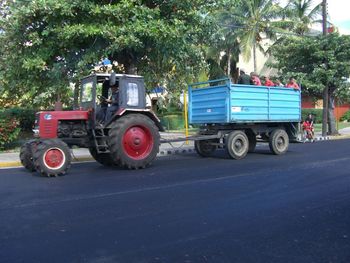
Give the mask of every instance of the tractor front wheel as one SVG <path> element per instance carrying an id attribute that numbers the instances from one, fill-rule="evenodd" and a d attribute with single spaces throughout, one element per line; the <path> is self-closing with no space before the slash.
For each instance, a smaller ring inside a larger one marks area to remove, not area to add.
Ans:
<path id="1" fill-rule="evenodd" d="M 37 148 L 33 155 L 34 166 L 39 173 L 43 176 L 51 177 L 52 176 L 60 176 L 64 175 L 70 166 L 71 162 L 71 156 L 70 151 L 66 143 L 60 140 L 56 139 L 48 140 L 38 141 Z"/>
<path id="2" fill-rule="evenodd" d="M 132 169 L 146 168 L 154 160 L 159 150 L 160 138 L 158 128 L 152 120 L 146 116 L 141 114 L 130 114 L 122 117 L 114 122 L 109 132 L 109 147 L 113 162 L 118 163 L 123 167 Z"/>
<path id="3" fill-rule="evenodd" d="M 37 140 L 30 140 L 21 146 L 20 153 L 20 160 L 22 164 L 25 168 L 31 172 L 33 172 L 36 170 L 35 167 L 33 160 L 33 153 L 35 152 L 37 143 Z"/>

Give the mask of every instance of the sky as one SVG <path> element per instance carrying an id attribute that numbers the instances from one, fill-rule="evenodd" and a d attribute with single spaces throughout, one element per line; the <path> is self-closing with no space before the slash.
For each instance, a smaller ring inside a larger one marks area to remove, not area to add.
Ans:
<path id="1" fill-rule="evenodd" d="M 335 26 L 339 28 L 340 33 L 345 34 L 349 34 L 350 36 L 350 12 L 349 14 L 350 6 L 350 1 L 348 0 L 329 0 L 327 1 L 328 5 L 328 11 L 330 22 L 332 22 Z"/>
<path id="2" fill-rule="evenodd" d="M 335 25 L 339 30 L 340 33 L 350 35 L 350 0 L 327 0 L 328 11 L 328 15 L 329 21 Z M 323 1 L 321 0 L 313 0 L 313 2 L 314 6 L 315 6 Z M 287 4 L 288 0 L 279 0 L 283 7 L 283 5 Z M 318 25 L 320 26 L 315 26 L 315 29 L 322 31 L 322 25 Z"/>

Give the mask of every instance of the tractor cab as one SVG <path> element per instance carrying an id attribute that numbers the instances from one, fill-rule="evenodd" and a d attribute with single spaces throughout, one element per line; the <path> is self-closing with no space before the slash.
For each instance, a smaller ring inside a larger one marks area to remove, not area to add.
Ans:
<path id="1" fill-rule="evenodd" d="M 86 110 L 92 112 L 93 123 L 98 122 L 107 124 L 110 120 L 106 120 L 106 112 L 111 105 L 105 100 L 111 97 L 111 87 L 115 85 L 119 86 L 118 93 L 118 109 L 145 109 L 146 105 L 144 80 L 142 76 L 120 74 L 96 73 L 86 77 L 81 80 L 80 107 L 82 110 Z"/>

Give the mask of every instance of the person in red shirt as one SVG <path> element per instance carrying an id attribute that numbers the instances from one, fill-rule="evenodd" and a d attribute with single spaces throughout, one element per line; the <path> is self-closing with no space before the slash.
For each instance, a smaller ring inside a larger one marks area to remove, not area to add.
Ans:
<path id="1" fill-rule="evenodd" d="M 296 82 L 296 80 L 292 77 L 291 77 L 285 87 L 290 88 L 296 89 L 300 89 L 300 88 Z"/>
<path id="2" fill-rule="evenodd" d="M 262 78 L 264 83 L 264 86 L 275 86 L 275 85 L 267 76 L 263 76 Z"/>
<path id="3" fill-rule="evenodd" d="M 253 72 L 250 73 L 251 79 L 251 81 L 253 85 L 261 86 L 262 85 L 260 80 L 257 74 Z"/>

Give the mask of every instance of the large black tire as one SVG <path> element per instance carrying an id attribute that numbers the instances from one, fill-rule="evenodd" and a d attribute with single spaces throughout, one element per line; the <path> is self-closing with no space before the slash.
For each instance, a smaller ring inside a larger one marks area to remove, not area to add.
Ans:
<path id="1" fill-rule="evenodd" d="M 93 158 L 99 163 L 105 166 L 111 166 L 118 165 L 118 164 L 114 162 L 110 154 L 111 153 L 97 153 L 96 148 L 89 148 L 89 151 Z"/>
<path id="2" fill-rule="evenodd" d="M 249 132 L 247 132 L 248 141 L 249 141 L 248 153 L 251 153 L 255 151 L 256 146 L 257 142 L 256 135 L 251 131 Z"/>
<path id="3" fill-rule="evenodd" d="M 37 140 L 30 140 L 21 146 L 20 153 L 20 160 L 22 164 L 28 171 L 32 172 L 36 171 L 35 166 L 33 160 L 33 152 L 36 150 Z"/>
<path id="4" fill-rule="evenodd" d="M 203 157 L 208 157 L 212 155 L 215 151 L 217 148 L 217 146 L 215 145 L 210 144 L 216 141 L 214 140 L 196 140 L 194 144 L 196 153 Z"/>
<path id="5" fill-rule="evenodd" d="M 246 134 L 243 131 L 239 130 L 235 130 L 237 131 L 233 131 L 227 136 L 226 143 L 226 147 L 227 151 L 231 158 L 238 160 L 243 158 L 247 155 L 249 147 L 249 141 Z"/>
<path id="6" fill-rule="evenodd" d="M 289 139 L 288 135 L 286 131 L 282 129 L 274 129 L 269 137 L 269 145 L 270 149 L 274 154 L 279 155 L 283 154 L 288 150 L 289 144 Z"/>
<path id="7" fill-rule="evenodd" d="M 158 128 L 152 120 L 146 116 L 141 114 L 130 114 L 120 118 L 120 119 L 115 120 L 109 132 L 109 143 L 110 153 L 114 162 L 120 164 L 120 166 L 130 169 L 135 169 L 144 168 L 151 164 L 151 163 L 156 157 L 159 151 L 160 137 Z"/>
<path id="8" fill-rule="evenodd" d="M 33 159 L 36 170 L 43 176 L 51 177 L 52 176 L 60 176 L 65 175 L 71 164 L 71 154 L 69 149 L 67 145 L 62 141 L 58 139 L 52 139 L 48 140 L 38 141 L 37 148 L 33 155 Z"/>

